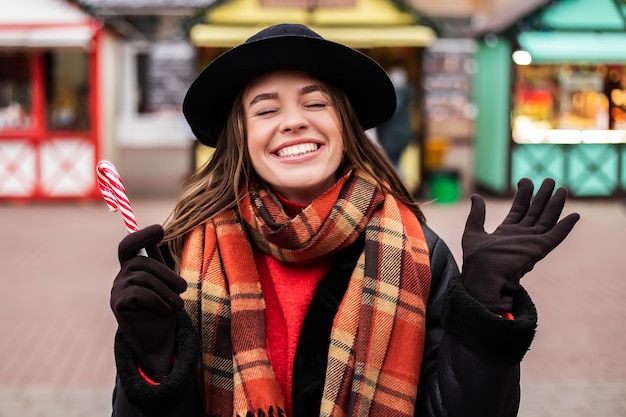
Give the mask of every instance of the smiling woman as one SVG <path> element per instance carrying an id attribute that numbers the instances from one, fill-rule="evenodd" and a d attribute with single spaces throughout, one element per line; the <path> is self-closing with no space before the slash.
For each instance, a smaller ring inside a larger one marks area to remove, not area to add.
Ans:
<path id="1" fill-rule="evenodd" d="M 281 24 L 264 29 L 218 58 L 202 71 L 186 93 L 182 111 L 199 141 L 216 149 L 211 159 L 189 178 L 182 196 L 164 226 L 153 225 L 127 236 L 118 245 L 121 267 L 111 290 L 111 305 L 119 325 L 115 346 L 117 379 L 113 402 L 114 417 L 158 416 L 281 417 L 395 416 L 400 417 L 516 416 L 519 403 L 519 365 L 534 336 L 537 314 L 519 279 L 566 237 L 578 219 L 577 213 L 558 221 L 567 193 L 561 188 L 552 196 L 555 181 L 545 180 L 533 201 L 533 183 L 521 180 L 509 215 L 493 235 L 484 232 L 485 209 L 482 197 L 475 195 L 463 238 L 464 262 L 462 278 L 449 248 L 426 224 L 420 207 L 411 197 L 385 153 L 364 132 L 390 119 L 396 108 L 396 95 L 390 78 L 377 62 L 356 50 L 324 39 L 304 25 Z M 136 257 L 137 248 L 146 248 L 150 257 Z"/>
<path id="2" fill-rule="evenodd" d="M 284 197 L 299 203 L 308 204 L 321 195 L 335 183 L 344 148 L 338 115 L 329 95 L 320 88 L 318 81 L 303 73 L 293 72 L 278 72 L 265 75 L 252 82 L 243 94 L 243 102 L 248 104 L 245 109 L 248 151 L 250 155 L 252 165 L 259 176 Z"/>

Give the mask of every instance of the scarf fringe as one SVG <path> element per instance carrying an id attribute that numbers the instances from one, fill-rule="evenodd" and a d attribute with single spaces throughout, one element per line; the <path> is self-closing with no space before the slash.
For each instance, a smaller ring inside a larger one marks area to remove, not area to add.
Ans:
<path id="1" fill-rule="evenodd" d="M 256 413 L 251 411 L 246 412 L 246 414 L 237 414 L 237 417 L 287 417 L 287 413 L 279 407 L 275 407 L 271 406 L 267 411 L 262 409 L 257 409 Z"/>

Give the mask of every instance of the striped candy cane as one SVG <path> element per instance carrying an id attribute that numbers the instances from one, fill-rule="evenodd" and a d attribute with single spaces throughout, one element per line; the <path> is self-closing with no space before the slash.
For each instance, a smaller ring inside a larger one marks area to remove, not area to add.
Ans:
<path id="1" fill-rule="evenodd" d="M 128 233 L 132 233 L 138 231 L 138 226 L 129 200 L 120 176 L 115 167 L 112 163 L 106 160 L 100 160 L 96 166 L 98 184 L 102 195 L 110 211 L 120 211 Z M 147 256 L 145 249 L 141 249 L 139 254 L 143 256 Z"/>

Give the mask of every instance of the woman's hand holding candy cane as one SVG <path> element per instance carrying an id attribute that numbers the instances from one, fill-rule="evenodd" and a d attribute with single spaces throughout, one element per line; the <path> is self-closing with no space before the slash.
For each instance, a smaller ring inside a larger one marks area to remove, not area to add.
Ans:
<path id="1" fill-rule="evenodd" d="M 106 160 L 101 160 L 97 166 L 97 178 L 99 187 L 102 195 L 110 211 L 119 211 L 122 215 L 128 233 L 132 233 L 138 231 L 138 226 L 129 200 L 120 176 L 114 165 L 110 162 Z M 139 255 L 148 256 L 144 248 L 139 250 Z"/>
<path id="2" fill-rule="evenodd" d="M 177 312 L 183 309 L 183 302 L 180 295 L 186 288 L 186 281 L 166 265 L 158 247 L 164 236 L 162 225 L 153 225 L 139 230 L 129 201 L 120 177 L 113 165 L 107 161 L 100 161 L 97 167 L 98 181 L 102 195 L 111 211 L 120 211 L 129 234 L 119 243 L 118 254 L 121 268 L 113 283 L 111 293 L 110 304 L 119 326 L 119 332 L 116 343 L 122 349 L 130 349 L 135 359 L 136 364 L 149 378 L 160 382 L 172 369 L 175 352 L 175 336 L 177 321 Z"/>

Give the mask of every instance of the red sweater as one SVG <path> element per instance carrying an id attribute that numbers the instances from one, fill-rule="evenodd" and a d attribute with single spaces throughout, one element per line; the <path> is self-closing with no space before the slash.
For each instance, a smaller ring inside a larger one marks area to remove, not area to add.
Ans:
<path id="1" fill-rule="evenodd" d="M 282 262 L 271 256 L 255 250 L 255 261 L 259 273 L 261 286 L 266 305 L 266 337 L 268 354 L 278 382 L 285 396 L 288 415 L 292 415 L 292 382 L 294 357 L 303 321 L 317 285 L 327 273 L 330 267 L 331 257 L 326 258 L 323 262 L 316 261 L 312 263 L 298 264 Z M 306 206 L 281 199 L 288 215 L 294 216 Z"/>

